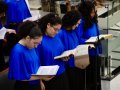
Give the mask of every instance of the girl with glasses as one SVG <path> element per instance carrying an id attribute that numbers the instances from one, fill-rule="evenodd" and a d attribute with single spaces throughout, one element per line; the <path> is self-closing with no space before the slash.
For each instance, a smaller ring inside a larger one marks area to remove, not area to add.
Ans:
<path id="1" fill-rule="evenodd" d="M 44 81 L 45 86 L 45 90 L 69 90 L 67 78 L 65 71 L 65 62 L 62 60 L 55 60 L 54 57 L 59 55 L 64 51 L 64 47 L 60 39 L 58 38 L 57 33 L 58 33 L 60 28 L 61 28 L 62 23 L 61 18 L 57 15 L 53 13 L 49 13 L 38 20 L 39 27 L 40 27 L 43 33 L 43 39 L 40 45 L 38 46 L 37 50 L 39 57 L 40 55 L 41 65 L 49 66 L 50 65 L 59 65 L 60 67 L 58 71 L 56 76 L 52 79 L 51 80 L 46 82 Z"/>

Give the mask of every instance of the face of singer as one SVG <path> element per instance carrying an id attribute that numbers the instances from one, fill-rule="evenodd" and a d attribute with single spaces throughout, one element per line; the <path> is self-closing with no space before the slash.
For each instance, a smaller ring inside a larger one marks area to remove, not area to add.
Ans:
<path id="1" fill-rule="evenodd" d="M 0 19 L 3 17 L 5 17 L 5 12 L 1 13 L 0 14 Z"/>
<path id="2" fill-rule="evenodd" d="M 91 20 L 95 15 L 96 9 L 94 10 L 93 8 L 90 14 L 91 16 Z"/>
<path id="3" fill-rule="evenodd" d="M 51 36 L 49 37 L 54 37 L 59 31 L 61 27 L 61 24 L 52 25 L 49 23 L 48 23 L 46 31 L 46 35 Z"/>
<path id="4" fill-rule="evenodd" d="M 72 26 L 72 30 L 75 30 L 76 26 L 77 28 L 80 23 L 80 18 L 76 24 Z"/>
<path id="5" fill-rule="evenodd" d="M 26 40 L 26 47 L 30 49 L 35 48 L 40 44 L 42 40 L 42 36 L 33 38 L 27 37 Z"/>
<path id="6" fill-rule="evenodd" d="M 4 13 L 0 13 L 0 22 L 3 23 L 5 19 L 5 13 L 3 12 Z"/>

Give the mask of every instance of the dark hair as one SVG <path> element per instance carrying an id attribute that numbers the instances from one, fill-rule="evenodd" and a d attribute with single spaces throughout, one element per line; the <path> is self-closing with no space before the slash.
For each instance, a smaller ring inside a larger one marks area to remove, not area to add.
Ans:
<path id="1" fill-rule="evenodd" d="M 79 4 L 78 10 L 79 10 L 82 15 L 82 18 L 84 22 L 84 30 L 88 30 L 86 29 L 89 28 L 94 24 L 92 23 L 97 23 L 98 22 L 97 19 L 97 14 L 95 10 L 95 3 L 88 0 L 86 2 L 85 0 L 83 4 L 83 2 Z M 91 15 L 90 15 L 92 11 L 93 10 L 94 10 L 96 14 L 95 15 L 91 20 Z"/>
<path id="2" fill-rule="evenodd" d="M 78 11 L 74 10 L 72 11 L 70 11 L 65 14 L 62 19 L 62 27 L 65 28 L 69 28 L 67 27 L 72 28 L 73 25 L 77 24 L 78 20 L 80 20 L 81 16 L 81 15 Z"/>
<path id="3" fill-rule="evenodd" d="M 26 21 L 22 23 L 18 26 L 18 30 L 17 35 L 19 39 L 19 40 L 28 36 L 30 36 L 30 38 L 31 38 L 35 39 L 33 38 L 42 36 L 42 34 L 41 30 L 38 26 L 38 24 L 32 21 Z"/>
<path id="4" fill-rule="evenodd" d="M 43 34 L 45 34 L 47 26 L 48 22 L 49 23 L 53 26 L 53 25 L 62 24 L 62 20 L 61 19 L 57 14 L 53 13 L 50 13 L 44 16 L 38 20 L 37 19 L 38 24 L 41 29 Z"/>
<path id="5" fill-rule="evenodd" d="M 6 14 L 7 8 L 8 8 L 6 3 L 2 1 L 0 1 L 0 14 L 5 12 Z"/>

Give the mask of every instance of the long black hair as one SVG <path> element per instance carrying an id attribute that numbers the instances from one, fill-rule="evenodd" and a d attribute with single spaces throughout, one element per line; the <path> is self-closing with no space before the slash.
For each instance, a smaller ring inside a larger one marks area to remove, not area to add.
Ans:
<path id="1" fill-rule="evenodd" d="M 68 12 L 63 16 L 62 21 L 62 27 L 67 29 L 68 28 L 72 28 L 72 26 L 76 25 L 79 20 L 80 20 L 81 16 L 81 15 L 77 10 L 73 10 Z"/>
<path id="2" fill-rule="evenodd" d="M 36 38 L 37 37 L 41 37 L 42 35 L 41 29 L 38 27 L 38 24 L 32 21 L 24 21 L 26 22 L 22 22 L 18 27 L 18 31 L 17 34 L 13 34 L 13 33 L 7 36 L 8 43 L 7 47 L 9 52 L 8 52 L 9 54 L 11 50 L 18 42 L 18 41 L 28 36 L 32 39 Z"/>
<path id="3" fill-rule="evenodd" d="M 62 20 L 61 19 L 57 14 L 53 13 L 50 13 L 44 16 L 38 20 L 35 22 L 37 22 L 39 26 L 42 31 L 43 34 L 45 34 L 47 26 L 48 22 L 49 23 L 53 26 L 58 24 L 62 24 Z"/>
<path id="4" fill-rule="evenodd" d="M 84 30 L 86 30 L 92 26 L 94 24 L 92 23 L 97 23 L 98 22 L 97 19 L 97 14 L 95 10 L 95 6 L 97 4 L 88 0 L 87 1 L 81 2 L 79 5 L 78 10 L 81 12 L 84 25 Z M 95 15 L 92 19 L 91 16 L 92 15 L 90 15 L 92 11 L 93 9 L 95 13 Z"/>
<path id="5" fill-rule="evenodd" d="M 26 21 L 22 23 L 18 26 L 18 30 L 17 35 L 19 40 L 24 38 L 28 36 L 30 36 L 30 38 L 33 38 L 34 40 L 34 38 L 42 36 L 42 34 L 41 30 L 38 26 L 38 24 L 32 21 L 28 21 L 30 20 Z"/>

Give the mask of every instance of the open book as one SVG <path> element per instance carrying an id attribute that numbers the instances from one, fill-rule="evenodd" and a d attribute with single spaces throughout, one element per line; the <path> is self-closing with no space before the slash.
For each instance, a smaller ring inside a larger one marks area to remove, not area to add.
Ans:
<path id="1" fill-rule="evenodd" d="M 87 44 L 83 45 L 78 45 L 75 49 L 64 51 L 61 55 L 53 57 L 55 58 L 53 59 L 60 59 L 65 57 L 69 57 L 71 55 L 75 56 L 73 57 L 78 57 L 84 55 L 88 55 L 88 46 L 90 45 L 85 45 Z"/>
<path id="2" fill-rule="evenodd" d="M 107 40 L 105 39 L 110 39 L 114 36 L 111 34 L 103 34 L 99 35 L 99 38 L 100 40 L 104 39 Z M 95 37 L 91 37 L 87 40 L 84 42 L 89 43 L 93 43 L 98 41 L 98 37 L 96 35 Z"/>
<path id="3" fill-rule="evenodd" d="M 56 75 L 57 71 L 58 71 L 59 67 L 58 65 L 54 65 L 50 66 L 40 66 L 36 74 L 31 74 L 34 75 Z"/>
<path id="4" fill-rule="evenodd" d="M 0 39 L 4 39 L 6 32 L 6 28 L 4 26 L 0 31 Z"/>

